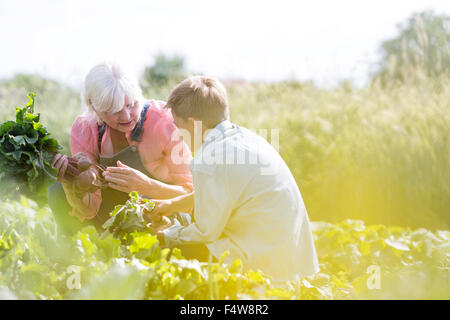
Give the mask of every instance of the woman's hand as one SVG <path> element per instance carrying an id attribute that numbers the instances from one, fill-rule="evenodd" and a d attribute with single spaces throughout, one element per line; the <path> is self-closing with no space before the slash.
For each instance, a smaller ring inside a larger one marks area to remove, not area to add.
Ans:
<path id="1" fill-rule="evenodd" d="M 148 190 L 151 190 L 151 188 L 156 186 L 157 182 L 156 180 L 150 178 L 143 173 L 137 170 L 127 166 L 118 161 L 117 163 L 118 167 L 108 167 L 103 173 L 104 178 L 108 183 L 108 187 L 124 192 L 128 193 L 134 191 L 136 191 L 141 194 L 148 194 Z"/>
<path id="2" fill-rule="evenodd" d="M 73 158 L 57 153 L 53 158 L 51 165 L 58 170 L 58 181 L 62 183 L 67 183 L 74 180 L 72 178 L 77 178 L 80 174 L 82 172 L 89 168 L 92 164 L 85 154 L 80 152 L 75 154 Z"/>
<path id="3" fill-rule="evenodd" d="M 67 169 L 69 162 L 68 157 L 65 155 L 64 155 L 57 153 L 54 157 L 52 162 L 51 165 L 58 170 L 58 181 L 61 182 L 65 181 L 64 179 L 64 175 Z"/>

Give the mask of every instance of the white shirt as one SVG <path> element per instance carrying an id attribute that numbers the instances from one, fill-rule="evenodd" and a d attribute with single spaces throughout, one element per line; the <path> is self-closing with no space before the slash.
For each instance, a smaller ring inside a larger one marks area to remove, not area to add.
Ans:
<path id="1" fill-rule="evenodd" d="M 192 173 L 195 193 L 194 198 L 194 223 L 187 226 L 174 226 L 164 231 L 166 245 L 175 246 L 179 243 L 205 243 L 212 255 L 219 258 L 225 250 L 230 252 L 225 261 L 230 263 L 237 259 L 241 259 L 246 269 L 260 269 L 278 281 L 295 280 L 296 276 L 303 277 L 311 275 L 319 271 L 318 261 L 306 208 L 294 178 L 284 161 L 273 147 L 263 138 L 247 129 L 240 127 L 225 120 L 208 133 L 202 146 L 193 159 L 190 166 Z"/>

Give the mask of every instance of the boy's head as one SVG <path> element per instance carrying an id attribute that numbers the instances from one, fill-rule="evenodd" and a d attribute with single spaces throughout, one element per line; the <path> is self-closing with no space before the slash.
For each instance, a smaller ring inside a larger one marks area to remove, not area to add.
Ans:
<path id="1" fill-rule="evenodd" d="M 184 80 L 175 87 L 171 92 L 165 107 L 171 109 L 174 119 L 176 125 L 180 127 L 189 126 L 193 125 L 193 121 L 202 121 L 202 126 L 205 130 L 213 128 L 223 121 L 229 119 L 229 110 L 226 89 L 217 79 L 205 76 L 193 76 Z"/>

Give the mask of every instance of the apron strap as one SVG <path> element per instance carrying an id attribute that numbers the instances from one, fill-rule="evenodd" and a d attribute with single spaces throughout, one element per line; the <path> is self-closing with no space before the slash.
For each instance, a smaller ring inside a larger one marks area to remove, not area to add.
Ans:
<path id="1" fill-rule="evenodd" d="M 150 105 L 148 103 L 147 106 L 146 104 L 141 112 L 140 117 L 140 118 L 138 122 L 132 132 L 130 138 L 134 141 L 140 142 L 143 131 L 143 127 L 148 109 Z M 99 156 L 101 152 L 101 144 L 106 128 L 106 124 L 102 124 L 104 125 L 98 125 L 98 146 Z"/>
<path id="2" fill-rule="evenodd" d="M 98 146 L 99 156 L 101 152 L 101 145 L 102 139 L 106 129 L 106 124 L 100 125 L 98 123 Z"/>
<path id="3" fill-rule="evenodd" d="M 132 141 L 140 142 L 143 131 L 143 128 L 146 116 L 147 111 L 149 107 L 149 103 L 147 106 L 146 104 L 141 112 L 140 118 L 137 124 L 133 130 L 130 137 Z"/>

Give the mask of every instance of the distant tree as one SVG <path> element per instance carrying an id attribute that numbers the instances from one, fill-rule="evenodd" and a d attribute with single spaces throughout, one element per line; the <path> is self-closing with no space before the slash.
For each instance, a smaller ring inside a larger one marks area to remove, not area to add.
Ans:
<path id="1" fill-rule="evenodd" d="M 141 84 L 143 88 L 154 86 L 161 87 L 166 85 L 170 82 L 177 82 L 182 80 L 186 76 L 186 72 L 184 58 L 180 56 L 169 57 L 163 54 L 158 54 L 155 58 L 153 65 L 145 68 L 144 73 L 141 80 Z"/>
<path id="2" fill-rule="evenodd" d="M 413 14 L 406 22 L 397 25 L 399 35 L 392 39 L 382 42 L 380 50 L 382 55 L 379 64 L 379 68 L 375 75 L 375 78 L 381 77 L 382 79 L 391 78 L 403 81 L 408 77 L 413 76 L 418 72 L 429 77 L 435 77 L 450 72 L 450 17 L 444 14 L 441 15 L 435 14 L 432 10 Z"/>

